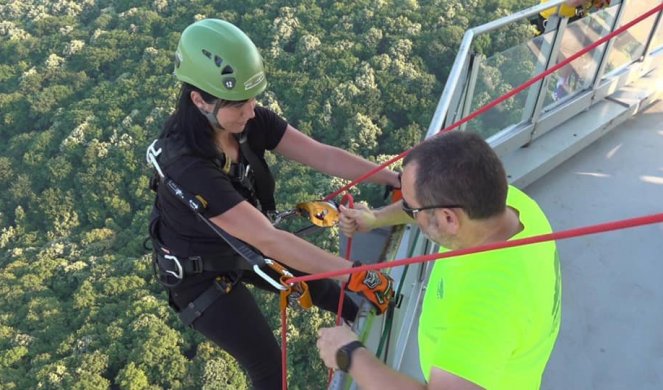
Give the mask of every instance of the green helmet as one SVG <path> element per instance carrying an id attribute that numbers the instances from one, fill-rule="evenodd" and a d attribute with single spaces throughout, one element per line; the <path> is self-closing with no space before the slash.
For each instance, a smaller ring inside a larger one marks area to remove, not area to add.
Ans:
<path id="1" fill-rule="evenodd" d="M 176 53 L 175 66 L 175 75 L 180 81 L 188 83 L 218 98 L 231 101 L 247 100 L 256 96 L 265 90 L 267 84 L 264 71 L 263 61 L 257 48 L 247 35 L 231 23 L 217 19 L 203 19 L 188 26 L 181 35 Z"/>

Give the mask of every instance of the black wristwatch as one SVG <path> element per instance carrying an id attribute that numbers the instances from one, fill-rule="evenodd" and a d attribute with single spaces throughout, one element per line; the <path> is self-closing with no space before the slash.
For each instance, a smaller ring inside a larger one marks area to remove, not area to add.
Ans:
<path id="1" fill-rule="evenodd" d="M 339 369 L 347 373 L 349 371 L 352 361 L 352 355 L 355 350 L 365 346 L 359 341 L 353 341 L 343 346 L 337 350 L 336 355 L 336 363 Z"/>

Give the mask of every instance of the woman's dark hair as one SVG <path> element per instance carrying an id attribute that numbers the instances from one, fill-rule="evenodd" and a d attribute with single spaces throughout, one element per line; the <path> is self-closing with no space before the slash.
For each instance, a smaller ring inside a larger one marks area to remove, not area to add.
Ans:
<path id="1" fill-rule="evenodd" d="M 194 86 L 187 83 L 182 83 L 177 105 L 175 110 L 165 122 L 160 138 L 170 137 L 182 143 L 195 154 L 205 158 L 213 158 L 219 155 L 219 150 L 215 143 L 214 136 L 215 131 L 211 126 L 208 120 L 200 111 L 191 99 L 191 91 L 199 92 L 206 104 L 216 104 L 218 108 L 243 104 L 245 101 L 238 102 L 219 99 L 204 91 Z"/>
<path id="2" fill-rule="evenodd" d="M 505 211 L 508 184 L 504 168 L 499 158 L 493 150 L 480 136 L 469 132 L 453 131 L 448 133 L 435 136 L 416 146 L 404 159 L 404 165 L 416 161 L 415 181 L 417 200 L 422 207 L 443 204 L 456 204 L 461 205 L 471 219 L 482 219 L 491 217 Z"/>

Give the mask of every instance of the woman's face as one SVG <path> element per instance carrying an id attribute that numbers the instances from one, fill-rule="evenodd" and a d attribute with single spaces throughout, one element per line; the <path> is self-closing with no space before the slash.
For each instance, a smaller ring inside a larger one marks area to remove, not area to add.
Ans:
<path id="1" fill-rule="evenodd" d="M 240 105 L 234 105 L 226 106 L 220 109 L 217 114 L 217 119 L 222 128 L 232 133 L 241 133 L 244 129 L 247 122 L 255 116 L 255 112 L 254 111 L 256 103 L 255 98 L 252 98 Z"/>

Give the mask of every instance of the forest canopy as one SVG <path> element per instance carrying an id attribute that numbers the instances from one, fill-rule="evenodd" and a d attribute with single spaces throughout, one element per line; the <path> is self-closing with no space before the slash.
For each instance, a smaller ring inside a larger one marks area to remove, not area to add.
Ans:
<path id="1" fill-rule="evenodd" d="M 149 251 L 143 245 L 154 194 L 147 188 L 151 172 L 144 159 L 145 150 L 172 111 L 179 86 L 173 74 L 174 51 L 181 31 L 193 21 L 208 17 L 221 18 L 236 24 L 254 40 L 265 60 L 269 85 L 258 102 L 282 115 L 290 124 L 316 139 L 381 162 L 418 143 L 426 131 L 465 30 L 526 6 L 513 0 L 393 0 L 299 1 L 277 0 L 211 1 L 47 0 L 3 2 L 0 9 L 0 184 L 5 189 L 0 196 L 0 385 L 2 389 L 132 389 L 247 388 L 247 380 L 237 363 L 228 355 L 181 324 L 168 306 L 164 291 L 153 279 Z M 318 327 L 331 324 L 331 315 L 314 310 L 291 314 L 289 332 L 289 382 L 292 388 L 325 388 L 326 372 L 313 347 Z M 287 209 L 299 201 L 321 198 L 344 183 L 269 154 L 277 184 L 278 209 Z M 278 296 L 259 295 L 261 304 L 278 337 Z M 506 31 L 481 44 L 480 51 L 508 47 L 514 35 Z M 358 198 L 379 203 L 383 189 L 367 185 L 355 190 Z M 336 251 L 337 241 L 333 231 L 315 242 L 329 250 Z"/>

